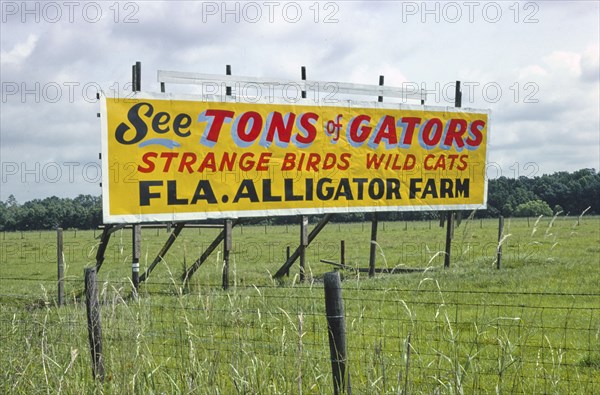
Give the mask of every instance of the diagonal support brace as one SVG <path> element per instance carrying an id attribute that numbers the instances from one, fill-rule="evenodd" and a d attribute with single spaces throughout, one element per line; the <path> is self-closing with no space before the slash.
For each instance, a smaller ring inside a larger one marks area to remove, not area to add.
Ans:
<path id="1" fill-rule="evenodd" d="M 288 270 L 299 257 L 301 252 L 301 246 L 299 246 L 294 252 L 286 261 L 282 267 L 273 275 L 273 278 L 280 278 L 285 275 Z M 326 214 L 309 234 L 308 237 L 308 246 L 311 243 L 330 220 L 334 214 Z"/>

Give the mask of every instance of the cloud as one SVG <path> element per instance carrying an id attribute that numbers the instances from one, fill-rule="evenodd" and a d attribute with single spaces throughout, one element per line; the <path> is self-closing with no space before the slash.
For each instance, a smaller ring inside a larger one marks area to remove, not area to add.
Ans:
<path id="1" fill-rule="evenodd" d="M 24 163 L 32 169 L 35 163 L 96 162 L 100 138 L 97 103 L 93 99 L 96 86 L 108 92 L 129 89 L 132 63 L 142 60 L 142 90 L 159 91 L 156 75 L 158 69 L 224 74 L 226 64 L 232 65 L 234 75 L 299 79 L 301 66 L 307 66 L 308 79 L 377 84 L 379 75 L 385 75 L 385 85 L 398 86 L 407 81 L 432 89 L 428 105 L 453 106 L 454 81 L 472 84 L 463 87 L 463 107 L 488 108 L 492 111 L 490 158 L 506 166 L 534 161 L 542 172 L 598 167 L 599 127 L 598 3 L 594 2 L 563 3 L 539 1 L 534 23 L 523 23 L 523 18 L 534 10 L 523 3 L 494 3 L 502 7 L 502 20 L 491 24 L 482 17 L 483 6 L 475 7 L 472 24 L 468 19 L 468 9 L 463 6 L 459 23 L 448 22 L 451 9 L 439 3 L 440 17 L 425 13 L 421 2 L 294 2 L 301 7 L 302 18 L 290 23 L 293 9 L 280 2 L 270 20 L 265 3 L 255 2 L 261 8 L 262 18 L 254 22 L 249 3 L 231 2 L 224 6 L 240 10 L 229 14 L 206 7 L 223 7 L 223 2 L 155 2 L 120 3 L 118 19 L 112 2 L 98 4 L 103 10 L 103 20 L 89 24 L 76 13 L 74 23 L 64 20 L 55 23 L 22 21 L 18 15 L 2 26 L 0 55 L 3 87 L 19 88 L 14 95 L 3 96 L 0 123 L 0 153 L 2 163 Z M 48 195 L 75 196 L 80 193 L 99 193 L 96 182 L 88 183 L 80 176 L 76 182 L 22 183 L 17 176 L 0 185 L 0 200 L 12 193 L 21 201 Z M 50 90 L 57 85 L 62 88 L 59 100 L 53 103 Z M 195 91 L 189 87 L 170 85 L 166 91 Z M 418 7 L 417 14 L 406 13 L 408 5 Z M 515 22 L 514 8 L 520 6 L 519 20 Z M 123 20 L 135 10 L 131 24 Z M 365 96 L 358 100 L 376 100 Z"/>
<path id="2" fill-rule="evenodd" d="M 29 34 L 27 38 L 24 42 L 20 42 L 16 44 L 13 48 L 8 51 L 0 51 L 0 65 L 11 65 L 20 66 L 28 59 L 35 49 L 38 41 L 38 36 L 34 34 Z"/>

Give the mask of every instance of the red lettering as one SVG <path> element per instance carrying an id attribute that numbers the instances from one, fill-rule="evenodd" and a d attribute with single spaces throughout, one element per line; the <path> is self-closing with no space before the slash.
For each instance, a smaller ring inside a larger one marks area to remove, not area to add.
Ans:
<path id="1" fill-rule="evenodd" d="M 477 147 L 482 143 L 483 139 L 482 129 L 485 127 L 485 122 L 482 120 L 475 120 L 470 124 L 469 131 L 470 137 L 466 140 L 466 144 L 470 147 L 474 147 L 473 148 Z"/>
<path id="2" fill-rule="evenodd" d="M 460 148 L 464 147 L 464 142 L 462 136 L 467 130 L 467 121 L 462 119 L 451 119 L 448 124 L 447 130 L 444 141 L 443 145 L 449 148 L 455 145 L 456 148 Z"/>
<path id="3" fill-rule="evenodd" d="M 189 152 L 184 152 L 181 159 L 178 170 L 180 173 L 184 171 L 184 169 L 187 169 L 188 173 L 193 173 L 192 165 L 196 162 L 197 157 L 195 153 Z"/>
<path id="4" fill-rule="evenodd" d="M 249 111 L 244 113 L 236 120 L 237 128 L 236 132 L 239 139 L 244 142 L 251 143 L 255 141 L 259 136 L 261 132 L 263 125 L 263 121 L 261 115 L 258 113 L 253 111 Z M 247 130 L 248 124 L 252 120 L 251 125 L 249 130 Z"/>
<path id="5" fill-rule="evenodd" d="M 340 156 L 340 164 L 338 165 L 338 169 L 341 170 L 346 170 L 348 169 L 350 165 L 349 160 L 351 158 L 351 154 L 349 153 L 342 153 Z"/>
<path id="6" fill-rule="evenodd" d="M 404 130 L 402 144 L 405 148 L 411 145 L 414 133 L 417 125 L 421 124 L 421 118 L 413 117 L 403 117 L 400 121 L 406 125 Z"/>
<path id="7" fill-rule="evenodd" d="M 315 125 L 314 125 L 318 119 L 318 115 L 314 113 L 311 112 L 300 115 L 299 120 L 299 128 L 302 133 L 298 133 L 295 137 L 295 140 L 299 143 L 303 145 L 308 145 L 312 143 L 316 138 L 317 132 Z"/>
<path id="8" fill-rule="evenodd" d="M 142 162 L 148 167 L 143 167 L 140 165 L 138 165 L 138 171 L 144 173 L 148 173 L 153 172 L 155 168 L 155 164 L 152 159 L 156 159 L 159 155 L 155 152 L 146 152 L 142 157 Z"/>
<path id="9" fill-rule="evenodd" d="M 163 170 L 163 172 L 168 172 L 170 171 L 170 167 L 173 159 L 178 157 L 179 156 L 179 152 L 162 152 L 160 155 L 161 158 L 166 158 Z"/>
<path id="10" fill-rule="evenodd" d="M 208 117 L 213 117 L 212 122 L 209 122 L 210 128 L 207 134 L 205 129 L 205 139 L 213 143 L 217 142 L 223 124 L 226 119 L 232 119 L 235 114 L 233 111 L 214 109 L 208 109 L 203 113 Z"/>
<path id="11" fill-rule="evenodd" d="M 351 119 L 349 126 L 349 133 L 348 133 L 351 145 L 353 143 L 353 145 L 358 145 L 364 143 L 368 138 L 372 129 L 369 125 L 371 117 L 367 115 L 359 115 Z M 363 125 L 364 122 L 367 125 Z"/>
<path id="12" fill-rule="evenodd" d="M 274 112 L 270 114 L 270 122 L 268 128 L 267 134 L 265 138 L 267 142 L 272 143 L 276 135 L 277 136 L 277 140 L 286 144 L 290 142 L 293 127 L 296 116 L 294 113 L 287 113 L 287 124 L 284 118 L 280 112 Z"/>
<path id="13" fill-rule="evenodd" d="M 425 123 L 421 130 L 421 135 L 423 143 L 429 147 L 433 147 L 437 145 L 440 141 L 442 137 L 443 131 L 443 125 L 441 120 L 437 118 L 432 118 Z M 433 134 L 431 133 L 433 130 Z"/>
<path id="14" fill-rule="evenodd" d="M 386 139 L 389 145 L 397 145 L 398 141 L 396 130 L 395 118 L 391 116 L 386 115 L 380 122 L 376 130 L 376 134 L 374 138 L 373 143 L 377 145 L 381 142 L 382 139 Z"/>

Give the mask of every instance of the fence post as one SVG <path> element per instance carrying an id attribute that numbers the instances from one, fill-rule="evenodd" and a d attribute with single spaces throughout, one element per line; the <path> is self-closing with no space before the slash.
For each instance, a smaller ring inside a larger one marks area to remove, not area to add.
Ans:
<path id="1" fill-rule="evenodd" d="M 342 240 L 340 242 L 340 263 L 343 265 L 345 265 L 345 242 L 346 241 Z"/>
<path id="2" fill-rule="evenodd" d="M 226 219 L 224 225 L 224 231 L 223 252 L 223 256 L 224 262 L 223 262 L 222 285 L 222 289 L 227 290 L 229 286 L 229 270 L 230 252 L 232 248 L 232 219 Z"/>
<path id="3" fill-rule="evenodd" d="M 94 379 L 104 382 L 104 367 L 102 349 L 102 335 L 100 313 L 100 307 L 98 297 L 98 291 L 96 281 L 96 267 L 84 268 L 86 305 L 88 333 L 91 353 L 92 365 L 92 371 Z"/>
<path id="4" fill-rule="evenodd" d="M 300 251 L 299 261 L 300 269 L 300 276 L 299 281 L 304 283 L 305 279 L 305 268 L 306 252 L 306 248 L 308 244 L 308 216 L 302 216 L 301 218 Z"/>
<path id="5" fill-rule="evenodd" d="M 504 222 L 504 218 L 501 214 L 499 217 L 498 242 L 497 257 L 497 265 L 496 265 L 498 270 L 501 269 L 502 249 L 502 245 L 501 243 L 503 235 Z"/>
<path id="6" fill-rule="evenodd" d="M 132 227 L 132 282 L 134 290 L 133 291 L 133 297 L 136 298 L 138 294 L 139 284 L 139 265 L 141 253 L 141 225 L 137 224 Z"/>
<path id="7" fill-rule="evenodd" d="M 325 294 L 326 314 L 328 325 L 328 332 L 334 391 L 335 395 L 347 393 L 351 394 L 350 378 L 349 373 L 346 368 L 347 357 L 346 352 L 346 329 L 340 277 L 339 272 L 329 272 L 324 274 L 324 286 Z"/>
<path id="8" fill-rule="evenodd" d="M 451 255 L 451 248 L 453 228 L 454 224 L 453 223 L 453 211 L 449 211 L 447 214 L 446 224 L 447 228 L 446 235 L 445 254 L 444 261 L 444 267 L 446 268 L 450 267 Z"/>
<path id="9" fill-rule="evenodd" d="M 372 221 L 371 226 L 371 236 L 370 247 L 369 270 L 369 277 L 374 277 L 375 272 L 376 250 L 377 244 L 376 246 L 377 238 L 378 218 L 377 213 L 373 213 Z"/>
<path id="10" fill-rule="evenodd" d="M 57 265 L 58 281 L 57 285 L 58 297 L 58 306 L 62 306 L 64 303 L 64 266 L 63 243 L 63 228 L 57 228 Z"/>

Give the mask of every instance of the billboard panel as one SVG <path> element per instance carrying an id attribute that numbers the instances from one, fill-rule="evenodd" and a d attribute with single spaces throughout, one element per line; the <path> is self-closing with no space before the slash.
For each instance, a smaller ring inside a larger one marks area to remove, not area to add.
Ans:
<path id="1" fill-rule="evenodd" d="M 365 102 L 349 102 L 316 105 L 309 102 L 237 102 L 232 97 L 226 102 L 182 95 L 139 93 L 128 99 L 103 97 L 101 103 L 103 187 L 103 210 L 105 223 L 124 223 L 307 214 L 388 211 L 441 210 L 485 208 L 487 191 L 485 172 L 489 126 L 489 110 L 480 110 Z"/>

